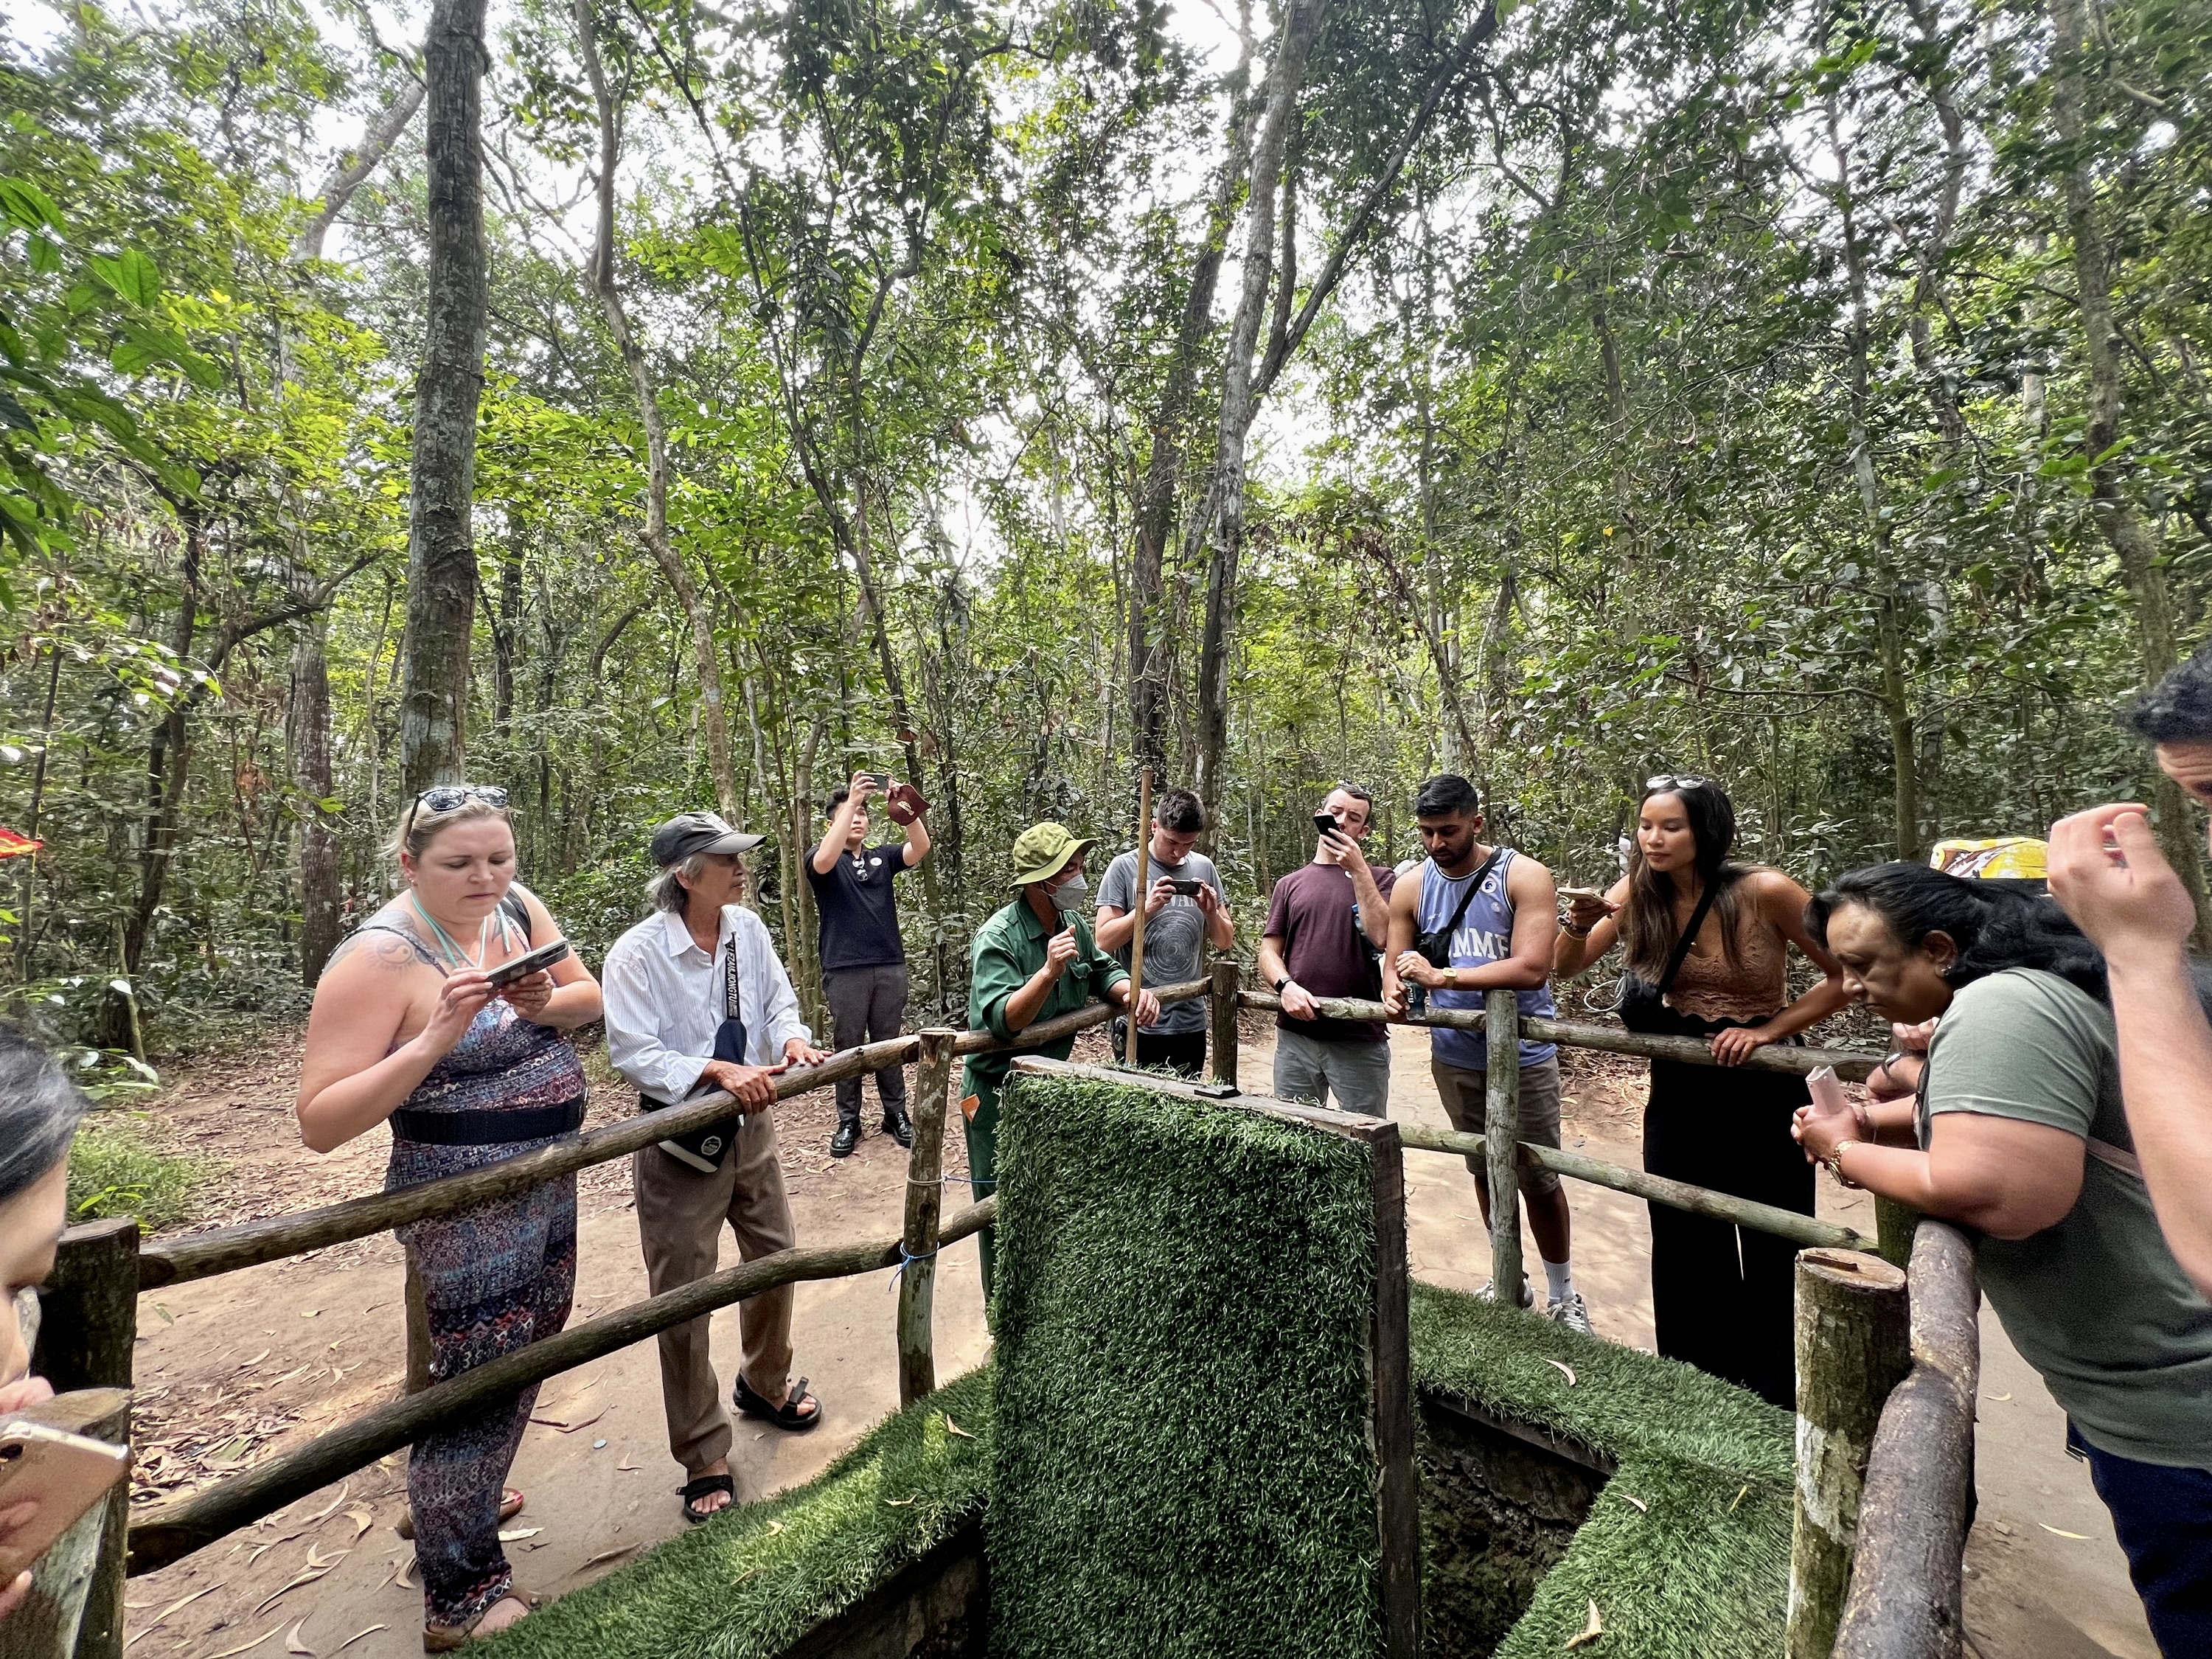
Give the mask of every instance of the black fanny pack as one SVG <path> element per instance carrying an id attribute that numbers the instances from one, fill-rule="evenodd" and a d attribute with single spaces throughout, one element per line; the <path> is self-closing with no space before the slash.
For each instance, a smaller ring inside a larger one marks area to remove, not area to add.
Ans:
<path id="1" fill-rule="evenodd" d="M 1422 933 L 1415 939 L 1413 950 L 1431 965 L 1439 968 L 1451 967 L 1450 943 L 1473 900 L 1503 854 L 1503 848 L 1494 848 L 1489 859 L 1477 870 L 1449 921 L 1442 929 Z"/>
<path id="2" fill-rule="evenodd" d="M 391 1121 L 395 1136 L 420 1144 L 450 1146 L 495 1145 L 550 1138 L 579 1130 L 585 1116 L 586 1103 L 581 1096 L 548 1106 L 509 1110 L 467 1109 L 448 1111 L 404 1107 L 392 1113 Z"/>
<path id="3" fill-rule="evenodd" d="M 718 1172 L 747 1115 L 741 1110 L 703 1127 L 657 1143 L 664 1152 L 702 1174 Z M 724 1016 L 715 1032 L 711 1060 L 738 1065 L 746 1065 L 747 1030 L 741 1016 L 739 970 L 734 935 L 725 950 L 721 1005 Z M 640 1094 L 641 1111 L 665 1110 L 672 1104 Z M 692 1091 L 692 1098 L 717 1091 L 714 1085 L 703 1079 Z"/>

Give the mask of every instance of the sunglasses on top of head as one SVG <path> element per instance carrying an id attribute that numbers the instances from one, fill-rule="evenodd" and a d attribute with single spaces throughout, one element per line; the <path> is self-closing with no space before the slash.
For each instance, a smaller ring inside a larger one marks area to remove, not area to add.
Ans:
<path id="1" fill-rule="evenodd" d="M 454 811 L 472 799 L 500 811 L 507 808 L 510 798 L 507 790 L 498 786 L 453 785 L 435 785 L 420 793 L 410 804 L 402 837 L 404 842 L 419 811 L 427 810 L 435 814 Z"/>
<path id="2" fill-rule="evenodd" d="M 1697 775 L 1662 774 L 1647 778 L 1644 787 L 1645 796 L 1663 793 L 1674 793 L 1680 790 L 1711 787 L 1713 781 Z"/>

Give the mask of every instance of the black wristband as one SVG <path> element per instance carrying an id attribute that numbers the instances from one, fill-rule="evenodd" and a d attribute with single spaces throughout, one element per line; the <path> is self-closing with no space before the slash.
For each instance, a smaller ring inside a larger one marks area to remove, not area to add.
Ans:
<path id="1" fill-rule="evenodd" d="M 1274 994 L 1279 996 L 1284 989 L 1291 981 L 1291 976 L 1285 975 L 1273 981 L 1273 989 Z"/>

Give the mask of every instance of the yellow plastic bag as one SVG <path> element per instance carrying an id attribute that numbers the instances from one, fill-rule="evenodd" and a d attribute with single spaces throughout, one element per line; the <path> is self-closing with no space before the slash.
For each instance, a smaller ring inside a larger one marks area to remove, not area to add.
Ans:
<path id="1" fill-rule="evenodd" d="M 2032 836 L 2007 836 L 1985 839 L 1954 838 L 1939 842 L 1931 851 L 1929 864 L 1944 872 L 1967 878 L 2048 879 L 2047 842 Z"/>

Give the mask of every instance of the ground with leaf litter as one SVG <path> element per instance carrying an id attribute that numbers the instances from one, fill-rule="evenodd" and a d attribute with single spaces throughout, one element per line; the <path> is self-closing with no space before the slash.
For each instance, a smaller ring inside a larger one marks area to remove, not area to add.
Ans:
<path id="1" fill-rule="evenodd" d="M 398 1249 L 382 1237 L 142 1297 L 137 1355 L 141 1509 L 282 1453 L 396 1395 L 404 1370 Z M 392 1529 L 404 1506 L 404 1463 L 397 1455 L 129 1588 L 131 1653 L 220 1659 L 236 1655 L 395 1659 L 420 1653 L 421 1602 L 408 1546 Z M 1986 1316 L 1979 1519 L 1972 1547 L 1966 1618 L 1983 1659 L 2155 1659 L 2107 1522 L 2080 1466 L 2065 1458 L 2057 1409 Z M 617 1353 L 545 1384 L 513 1476 L 530 1504 L 506 1528 L 519 1582 L 530 1590 L 562 1594 L 683 1528 L 673 1490 L 682 1476 L 666 1452 L 653 1346 Z M 290 1115 L 300 1039 L 279 1031 L 252 1048 L 176 1066 L 149 1124 L 167 1143 L 227 1166 L 202 1195 L 203 1226 L 297 1211 L 378 1189 L 387 1143 L 382 1130 L 325 1158 L 301 1148 Z M 795 1437 L 741 1422 L 732 1455 L 741 1500 L 762 1497 L 814 1476 L 897 1403 L 889 1273 L 798 1287 L 794 1363 L 825 1403 L 822 1429 Z M 904 1154 L 878 1133 L 870 1085 L 867 1139 L 850 1160 L 826 1156 L 834 1110 L 826 1091 L 778 1108 L 783 1162 L 801 1242 L 817 1244 L 896 1231 L 903 1200 Z M 1619 1194 L 1572 1184 L 1577 1273 L 1600 1334 L 1636 1346 L 1651 1346 L 1644 1206 Z M 1408 1154 L 1409 1238 L 1415 1273 L 1449 1288 L 1472 1290 L 1487 1277 L 1487 1249 L 1469 1182 L 1456 1159 Z M 647 1294 L 626 1161 L 583 1175 L 576 1319 L 606 1312 Z M 1595 1156 L 1638 1164 L 1641 1068 L 1606 1056 L 1570 1054 L 1565 1144 Z M 940 1376 L 968 1369 L 987 1353 L 974 1245 L 963 1243 L 941 1260 L 936 1323 Z M 1420 1032 L 1394 1031 L 1394 1115 L 1443 1127 Z M 589 1061 L 593 1125 L 627 1116 L 635 1099 L 605 1072 L 602 1051 Z M 1242 1081 L 1267 1088 L 1272 1023 L 1248 1015 Z M 716 1362 L 726 1385 L 738 1346 L 733 1310 L 714 1317 Z M 1868 1215 L 1823 1182 L 1823 1210 L 1871 1230 Z M 1106 1057 L 1095 1032 L 1079 1045 L 1079 1060 Z M 947 1146 L 950 1168 L 963 1168 L 957 1130 Z"/>

